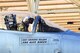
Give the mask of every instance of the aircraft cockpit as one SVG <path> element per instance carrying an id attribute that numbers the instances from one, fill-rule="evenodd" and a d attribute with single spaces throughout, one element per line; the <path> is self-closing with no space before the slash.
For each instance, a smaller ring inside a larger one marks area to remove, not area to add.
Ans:
<path id="1" fill-rule="evenodd" d="M 17 22 L 16 17 L 16 15 L 14 14 L 8 14 L 10 15 L 6 15 L 4 18 L 4 23 L 6 27 L 6 30 L 16 31 L 29 32 L 62 32 L 67 31 L 67 29 L 60 26 L 47 20 L 48 19 L 45 19 L 39 15 L 35 16 L 36 17 L 26 16 L 23 18 L 22 19 L 20 22 L 21 23 Z M 31 31 L 29 28 L 31 23 L 32 27 Z M 3 27 L 2 30 L 4 30 Z"/>

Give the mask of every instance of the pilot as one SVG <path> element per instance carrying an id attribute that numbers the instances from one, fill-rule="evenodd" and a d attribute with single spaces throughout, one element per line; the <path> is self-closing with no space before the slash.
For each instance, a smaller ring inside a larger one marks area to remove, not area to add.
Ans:
<path id="1" fill-rule="evenodd" d="M 26 16 L 26 17 L 22 19 L 22 23 L 17 26 L 19 26 L 18 30 L 20 31 L 24 31 L 29 32 L 28 28 L 30 23 L 31 24 L 32 24 L 34 20 L 35 19 L 29 16 Z"/>

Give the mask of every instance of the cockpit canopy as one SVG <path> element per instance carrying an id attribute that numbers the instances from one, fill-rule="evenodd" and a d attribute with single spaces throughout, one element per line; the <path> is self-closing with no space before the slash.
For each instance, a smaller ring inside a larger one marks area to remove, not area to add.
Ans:
<path id="1" fill-rule="evenodd" d="M 67 29 L 60 26 L 47 20 L 48 19 L 45 19 L 40 16 L 36 16 L 36 18 L 34 22 L 34 25 L 37 24 L 37 29 L 36 27 L 37 31 L 38 32 L 63 32 L 67 30 Z M 34 27 L 33 26 L 33 28 L 34 28 Z"/>

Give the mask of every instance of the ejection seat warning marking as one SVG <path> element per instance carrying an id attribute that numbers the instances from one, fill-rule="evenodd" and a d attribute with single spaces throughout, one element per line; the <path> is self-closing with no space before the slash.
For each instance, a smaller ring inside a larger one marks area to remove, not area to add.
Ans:
<path id="1" fill-rule="evenodd" d="M 49 38 L 40 38 L 42 37 L 38 38 L 32 38 L 24 37 L 20 37 L 20 45 L 33 45 L 38 44 L 36 45 L 42 44 L 40 45 L 49 44 Z"/>

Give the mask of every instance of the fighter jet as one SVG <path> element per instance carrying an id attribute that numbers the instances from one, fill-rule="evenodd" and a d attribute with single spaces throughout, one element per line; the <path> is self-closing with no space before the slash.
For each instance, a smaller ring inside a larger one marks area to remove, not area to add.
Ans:
<path id="1" fill-rule="evenodd" d="M 64 28 L 54 23 L 52 23 L 49 21 L 45 19 L 38 15 L 37 15 L 33 23 L 33 28 L 32 32 L 26 32 L 18 31 L 4 30 L 0 30 L 0 53 L 80 53 L 80 34 L 78 33 L 76 33 L 70 30 Z"/>

